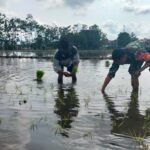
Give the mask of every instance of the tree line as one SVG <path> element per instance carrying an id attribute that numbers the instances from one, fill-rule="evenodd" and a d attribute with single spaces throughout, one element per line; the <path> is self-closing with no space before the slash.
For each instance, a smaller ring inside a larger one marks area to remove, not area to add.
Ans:
<path id="1" fill-rule="evenodd" d="M 98 25 L 95 24 L 91 26 L 88 26 L 84 24 L 76 24 L 72 26 L 60 27 L 56 25 L 51 26 L 49 25 L 42 25 L 37 22 L 30 13 L 27 15 L 26 19 L 14 18 L 9 18 L 4 14 L 0 13 L 0 49 L 6 50 L 27 49 L 41 50 L 54 49 L 58 47 L 58 42 L 61 36 L 67 36 L 67 37 L 72 44 L 76 45 L 79 49 L 84 50 L 97 50 L 103 48 L 107 48 L 122 47 L 126 44 L 132 41 L 137 39 L 134 33 L 130 34 L 125 32 L 120 33 L 118 36 L 117 40 L 113 41 L 115 44 L 112 46 L 109 41 L 106 34 L 102 32 Z"/>

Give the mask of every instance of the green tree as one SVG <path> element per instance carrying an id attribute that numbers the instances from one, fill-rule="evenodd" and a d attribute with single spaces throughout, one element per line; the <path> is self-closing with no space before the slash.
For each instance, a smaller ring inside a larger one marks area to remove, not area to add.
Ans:
<path id="1" fill-rule="evenodd" d="M 88 30 L 81 30 L 79 34 L 80 42 L 80 48 L 83 49 L 98 49 L 104 45 L 104 41 L 107 39 L 106 36 L 97 25 L 94 25 L 90 26 Z"/>
<path id="2" fill-rule="evenodd" d="M 4 38 L 4 34 L 5 22 L 6 16 L 5 15 L 0 13 L 0 49 L 3 49 Z"/>
<path id="3" fill-rule="evenodd" d="M 91 26 L 90 25 L 89 30 L 93 30 L 100 31 L 99 26 L 95 24 Z"/>
<path id="4" fill-rule="evenodd" d="M 82 24 L 81 29 L 82 30 L 88 30 L 88 26 L 86 24 Z"/>
<path id="5" fill-rule="evenodd" d="M 66 26 L 68 27 L 60 27 L 59 30 L 60 36 L 62 36 L 66 35 L 71 32 L 71 26 Z"/>
<path id="6" fill-rule="evenodd" d="M 28 48 L 31 48 L 31 46 L 34 40 L 34 38 L 38 38 L 36 37 L 41 36 L 41 32 L 43 32 L 43 26 L 39 25 L 38 24 L 34 19 L 32 15 L 33 14 L 27 14 L 27 15 L 26 19 L 24 23 L 26 24 L 24 24 L 25 36 L 26 44 Z M 34 36 L 32 35 L 35 34 Z"/>
<path id="7" fill-rule="evenodd" d="M 36 33 L 36 37 L 34 38 L 35 48 L 38 49 L 45 49 L 44 39 L 45 35 L 45 30 L 44 26 L 40 25 L 38 25 Z"/>
<path id="8" fill-rule="evenodd" d="M 27 14 L 27 16 L 25 20 L 18 18 L 12 18 L 8 19 L 5 15 L 0 13 L 0 49 L 4 49 L 3 48 L 11 50 L 14 49 L 14 50 L 18 48 L 18 43 L 21 49 L 50 49 L 58 47 L 58 42 L 61 36 L 67 35 L 72 45 L 75 45 L 81 49 L 98 49 L 104 45 L 106 40 L 107 40 L 106 36 L 101 30 L 98 25 L 93 25 L 89 27 L 87 25 L 83 24 L 76 24 L 73 26 L 59 27 L 57 26 L 41 25 L 33 18 L 32 14 Z"/>

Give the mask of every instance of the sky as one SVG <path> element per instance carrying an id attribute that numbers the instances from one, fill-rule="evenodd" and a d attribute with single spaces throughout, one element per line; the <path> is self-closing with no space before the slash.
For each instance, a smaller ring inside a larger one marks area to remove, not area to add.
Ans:
<path id="1" fill-rule="evenodd" d="M 0 0 L 0 12 L 5 14 L 10 17 L 17 17 L 25 19 L 28 14 L 32 14 L 35 20 L 42 24 L 54 25 L 55 24 L 59 26 L 64 26 L 76 24 L 84 24 L 91 25 L 95 24 L 99 25 L 103 32 L 107 34 L 107 36 L 111 41 L 117 38 L 119 32 L 125 31 L 130 33 L 134 32 L 138 38 L 150 38 L 150 0 Z"/>

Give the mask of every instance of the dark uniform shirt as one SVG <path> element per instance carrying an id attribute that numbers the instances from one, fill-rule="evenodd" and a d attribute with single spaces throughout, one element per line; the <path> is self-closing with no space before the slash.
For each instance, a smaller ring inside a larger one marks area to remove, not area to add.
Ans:
<path id="1" fill-rule="evenodd" d="M 60 49 L 57 50 L 54 57 L 54 61 L 53 65 L 55 72 L 62 71 L 63 67 L 67 67 L 67 68 L 71 66 L 72 66 L 72 64 L 80 63 L 79 62 L 79 54 L 77 49 L 74 45 L 72 48 L 67 51 L 64 51 Z"/>
<path id="2" fill-rule="evenodd" d="M 123 49 L 127 55 L 127 59 L 125 63 L 123 64 L 130 64 L 129 70 L 128 71 L 131 75 L 133 74 L 141 68 L 143 64 L 143 61 L 137 61 L 135 57 L 135 54 L 140 50 L 132 49 Z M 114 62 L 113 63 L 109 71 L 109 76 L 111 77 L 115 77 L 115 75 L 118 70 L 120 65 Z"/>

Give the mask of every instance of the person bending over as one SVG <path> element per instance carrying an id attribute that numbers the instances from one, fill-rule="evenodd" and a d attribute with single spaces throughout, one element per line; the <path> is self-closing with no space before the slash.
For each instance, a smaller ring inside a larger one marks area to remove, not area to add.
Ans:
<path id="1" fill-rule="evenodd" d="M 137 49 L 133 49 L 129 48 L 130 49 L 124 48 L 126 49 L 118 49 L 113 51 L 112 55 L 113 63 L 105 80 L 103 84 L 102 89 L 101 88 L 102 93 L 104 93 L 107 86 L 110 82 L 115 76 L 115 75 L 118 70 L 120 65 L 129 64 L 130 64 L 130 66 L 128 72 L 130 73 L 131 77 L 131 84 L 134 91 L 137 91 L 139 87 L 139 77 L 142 71 L 143 71 L 147 68 L 150 67 L 150 53 L 147 52 L 142 50 Z M 145 65 L 144 63 L 145 61 Z"/>
<path id="2" fill-rule="evenodd" d="M 69 40 L 65 37 L 61 37 L 59 43 L 59 48 L 56 52 L 54 58 L 53 66 L 55 71 L 58 75 L 58 83 L 61 84 L 63 83 L 63 76 L 68 77 L 72 77 L 72 81 L 74 84 L 77 80 L 76 74 L 78 69 L 79 59 L 79 54 L 77 49 L 76 46 L 70 46 Z M 67 69 L 67 71 L 64 71 L 64 67 L 68 68 Z"/>

